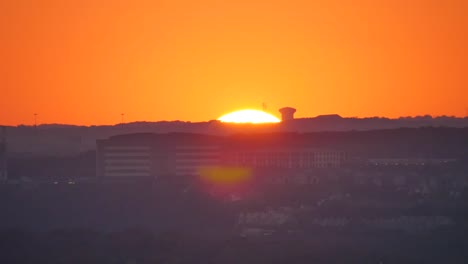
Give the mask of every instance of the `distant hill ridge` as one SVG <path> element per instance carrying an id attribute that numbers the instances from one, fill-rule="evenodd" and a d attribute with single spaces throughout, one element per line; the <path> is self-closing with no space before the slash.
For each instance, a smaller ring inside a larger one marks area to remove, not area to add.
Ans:
<path id="1" fill-rule="evenodd" d="M 402 117 L 395 119 L 380 117 L 357 118 L 351 117 L 342 117 L 338 115 L 322 115 L 317 117 L 307 118 L 299 118 L 281 123 L 256 125 L 250 124 L 228 124 L 213 120 L 205 122 L 186 122 L 180 121 L 136 122 L 112 125 L 92 126 L 81 126 L 61 124 L 44 124 L 36 127 L 24 125 L 13 127 L 7 127 L 7 139 L 9 152 L 36 155 L 72 155 L 95 148 L 96 139 L 103 139 L 118 135 L 136 133 L 168 133 L 172 132 L 193 133 L 221 136 L 242 133 L 299 132 L 297 133 L 323 132 L 366 131 L 405 128 L 437 127 L 454 128 L 468 128 L 468 117 L 461 118 L 444 116 L 434 117 L 428 116 Z"/>

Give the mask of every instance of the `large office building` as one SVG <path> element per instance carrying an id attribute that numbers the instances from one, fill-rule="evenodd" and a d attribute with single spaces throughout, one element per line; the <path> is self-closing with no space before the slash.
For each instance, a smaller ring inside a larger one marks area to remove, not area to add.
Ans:
<path id="1" fill-rule="evenodd" d="M 260 134 L 229 136 L 224 137 L 184 133 L 150 134 L 144 133 L 115 136 L 105 140 L 97 140 L 97 176 L 101 179 L 110 180 L 134 178 L 142 178 L 153 179 L 163 177 L 177 180 L 194 178 L 199 174 L 201 169 L 208 167 L 246 167 L 258 172 L 267 171 L 304 171 L 323 168 L 336 168 L 341 166 L 346 159 L 345 153 L 339 150 L 319 148 L 315 147 L 313 139 L 300 134 L 270 134 L 266 135 Z"/>
<path id="2" fill-rule="evenodd" d="M 220 145 L 212 145 L 208 144 L 204 145 L 196 144 L 189 144 L 183 145 L 175 144 L 174 161 L 174 176 L 188 176 L 197 175 L 201 167 L 213 167 L 218 166 L 221 162 L 221 152 L 222 150 Z"/>
<path id="3" fill-rule="evenodd" d="M 232 153 L 231 164 L 238 166 L 246 166 L 254 168 L 275 168 L 298 169 L 325 168 L 335 168 L 340 167 L 345 157 L 344 152 L 329 150 L 318 149 L 303 147 L 269 147 L 264 149 L 252 150 L 237 150 Z"/>
<path id="4" fill-rule="evenodd" d="M 102 179 L 113 179 L 144 178 L 177 177 L 181 178 L 196 175 L 199 168 L 206 166 L 215 166 L 220 164 L 221 139 L 217 137 L 202 135 L 180 133 L 160 134 L 153 134 L 146 133 L 142 134 L 132 134 L 115 136 L 105 140 L 97 140 L 97 176 Z"/>

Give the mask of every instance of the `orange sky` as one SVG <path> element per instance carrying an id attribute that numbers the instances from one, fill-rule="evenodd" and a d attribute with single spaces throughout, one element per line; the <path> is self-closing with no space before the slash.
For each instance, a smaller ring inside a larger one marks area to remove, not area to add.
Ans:
<path id="1" fill-rule="evenodd" d="M 30 124 L 34 122 L 33 113 L 37 112 L 39 123 L 112 124 L 120 122 L 120 113 L 125 112 L 125 121 L 145 121 L 168 120 L 203 121 L 217 118 L 224 113 L 243 108 L 260 108 L 265 101 L 269 111 L 278 116 L 277 108 L 284 106 L 297 107 L 296 117 L 307 117 L 321 114 L 336 113 L 346 116 L 386 116 L 391 117 L 428 114 L 464 116 L 468 110 L 467 64 L 468 30 L 468 0 L 305 0 L 235 0 L 159 1 L 75 0 L 2 0 L 0 4 L 0 124 Z"/>

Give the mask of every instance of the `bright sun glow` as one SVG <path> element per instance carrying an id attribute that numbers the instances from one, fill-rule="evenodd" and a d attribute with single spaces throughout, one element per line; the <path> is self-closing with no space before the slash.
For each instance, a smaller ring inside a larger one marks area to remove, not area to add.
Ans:
<path id="1" fill-rule="evenodd" d="M 276 117 L 268 113 L 262 111 L 256 110 L 241 110 L 233 112 L 224 115 L 217 119 L 223 122 L 236 123 L 256 123 L 254 124 L 263 123 L 277 123 L 281 121 Z"/>

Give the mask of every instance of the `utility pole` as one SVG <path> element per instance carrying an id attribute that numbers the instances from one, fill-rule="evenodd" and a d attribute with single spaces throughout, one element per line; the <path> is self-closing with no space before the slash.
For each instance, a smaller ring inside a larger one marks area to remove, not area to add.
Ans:
<path id="1" fill-rule="evenodd" d="M 122 113 L 121 114 L 121 124 L 125 123 L 124 122 L 124 115 L 126 114 Z"/>
<path id="2" fill-rule="evenodd" d="M 37 125 L 37 115 L 39 114 L 35 113 L 34 114 L 34 126 L 36 129 Z"/>

